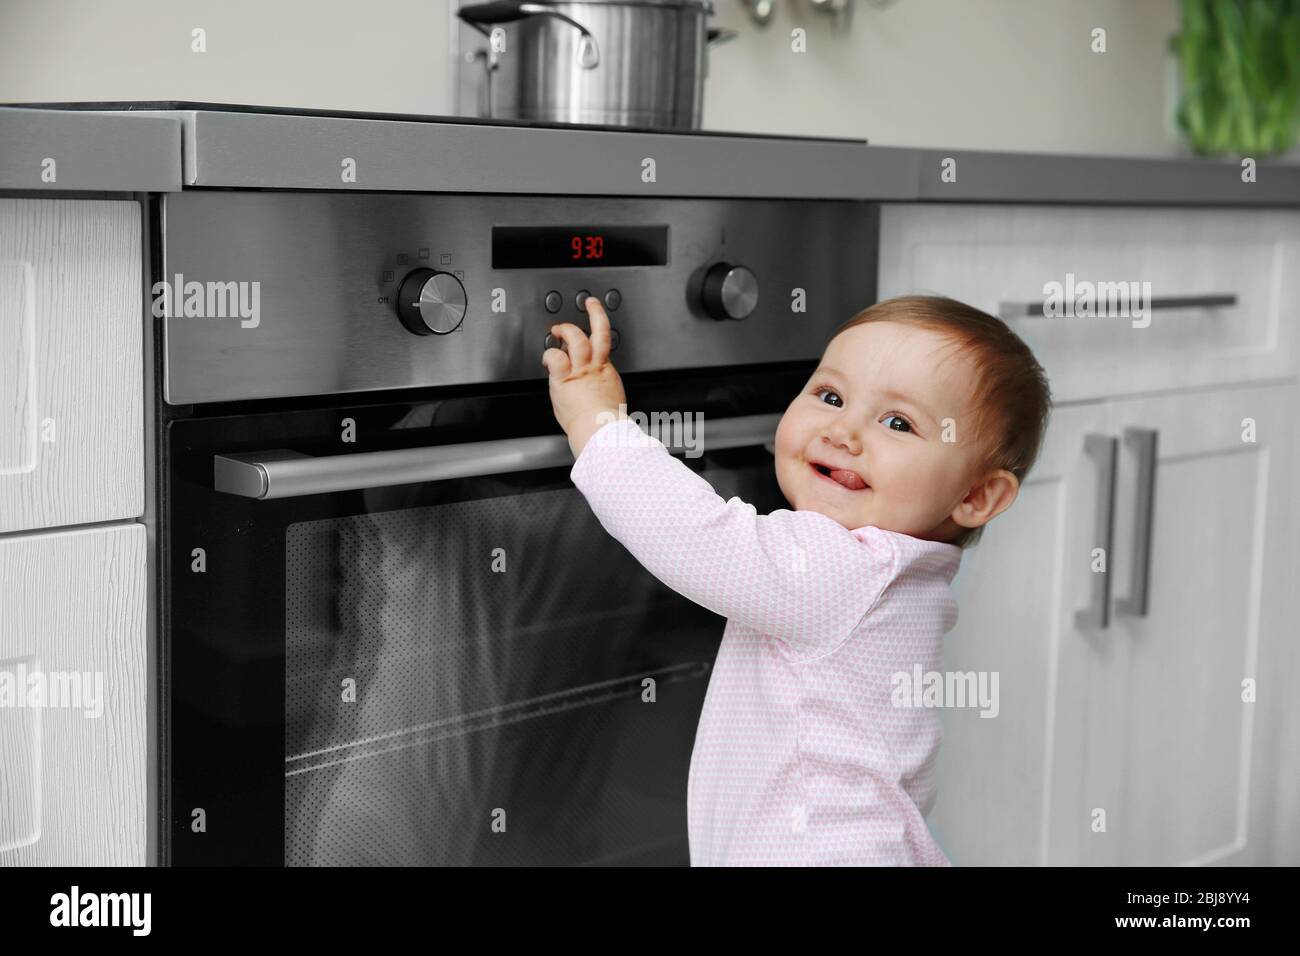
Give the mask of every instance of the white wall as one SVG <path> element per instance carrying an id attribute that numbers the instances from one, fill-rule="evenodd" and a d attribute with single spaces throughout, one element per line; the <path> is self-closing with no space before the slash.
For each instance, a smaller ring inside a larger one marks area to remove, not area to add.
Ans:
<path id="1" fill-rule="evenodd" d="M 715 0 L 714 24 L 743 34 L 712 51 L 703 126 L 720 130 L 860 137 L 881 144 L 1152 155 L 1184 152 L 1167 127 L 1168 37 L 1178 29 L 1175 0 L 900 0 L 882 10 L 860 2 L 848 33 L 839 33 L 804 0 L 776 0 L 779 10 L 765 29 L 753 24 L 736 0 Z M 0 0 L 0 102 L 127 99 L 177 99 L 339 109 L 448 114 L 454 112 L 448 0 Z M 799 25 L 808 31 L 808 53 L 790 52 L 790 30 Z M 190 52 L 190 30 L 199 25 L 207 30 L 208 52 Z M 1090 30 L 1106 28 L 1108 52 L 1090 53 Z"/>
<path id="2" fill-rule="evenodd" d="M 1168 155 L 1180 149 L 1166 129 L 1167 38 L 1178 30 L 1177 8 L 1173 0 L 901 0 L 882 10 L 861 2 L 853 14 L 851 31 L 837 34 L 804 0 L 777 0 L 778 10 L 765 30 L 754 26 L 735 0 L 717 0 L 719 24 L 743 31 L 745 35 L 717 48 L 711 67 L 705 124 L 722 130 L 756 129 L 805 134 L 857 136 L 878 144 L 1101 153 Z M 808 29 L 808 53 L 790 53 L 790 31 L 798 25 Z M 1090 52 L 1092 28 L 1106 29 L 1107 53 Z"/>

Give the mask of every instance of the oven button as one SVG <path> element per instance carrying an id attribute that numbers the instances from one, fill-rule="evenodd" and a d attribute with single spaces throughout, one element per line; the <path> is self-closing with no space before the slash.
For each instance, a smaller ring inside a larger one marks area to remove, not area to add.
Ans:
<path id="1" fill-rule="evenodd" d="M 717 320 L 743 320 L 755 310 L 758 297 L 758 284 L 754 272 L 743 266 L 719 262 L 709 269 L 704 279 L 701 292 L 701 304 L 708 315 Z"/>
<path id="2" fill-rule="evenodd" d="M 467 310 L 467 297 L 463 285 L 457 277 L 449 273 L 425 268 L 412 271 L 402 281 L 398 295 L 398 312 L 403 325 L 410 331 L 418 335 L 446 334 L 454 331 L 460 327 Z"/>
<path id="3" fill-rule="evenodd" d="M 610 289 L 605 294 L 603 298 L 605 307 L 610 311 L 614 311 L 618 309 L 621 304 L 622 299 L 620 291 L 616 289 Z"/>
<path id="4" fill-rule="evenodd" d="M 564 343 L 562 339 L 548 332 L 545 337 L 543 345 L 543 350 L 553 348 L 557 348 L 563 351 L 567 351 L 564 347 Z M 619 330 L 611 327 L 611 352 L 617 350 L 621 338 Z"/>
<path id="5" fill-rule="evenodd" d="M 585 289 L 578 292 L 575 297 L 575 305 L 578 311 L 585 312 L 585 300 L 591 295 L 590 291 Z"/>
<path id="6" fill-rule="evenodd" d="M 558 312 L 562 306 L 562 295 L 557 291 L 551 291 L 547 293 L 544 301 L 546 310 L 553 314 Z"/>

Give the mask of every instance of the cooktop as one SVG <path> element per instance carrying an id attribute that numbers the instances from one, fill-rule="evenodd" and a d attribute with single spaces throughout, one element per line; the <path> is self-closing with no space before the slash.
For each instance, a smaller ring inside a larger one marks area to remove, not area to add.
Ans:
<path id="1" fill-rule="evenodd" d="M 231 104 L 189 101 L 119 101 L 83 102 L 42 102 L 0 103 L 1 106 L 47 109 L 102 111 L 192 111 L 253 113 L 272 115 L 313 116 L 392 121 L 441 123 L 465 125 L 593 130 L 638 133 L 667 133 L 673 135 L 782 140 L 866 143 L 864 139 L 708 130 L 684 130 L 612 125 L 497 119 L 450 115 L 334 110 L 300 107 L 280 107 L 251 104 Z"/>

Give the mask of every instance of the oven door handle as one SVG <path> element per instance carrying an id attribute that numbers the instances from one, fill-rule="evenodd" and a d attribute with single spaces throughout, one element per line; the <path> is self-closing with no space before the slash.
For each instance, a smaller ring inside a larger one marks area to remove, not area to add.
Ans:
<path id="1" fill-rule="evenodd" d="M 574 459 L 565 434 L 504 439 L 396 450 L 316 457 L 282 449 L 256 453 L 217 455 L 213 458 L 214 489 L 220 492 L 257 499 L 277 499 L 461 478 L 487 476 L 573 465 Z M 781 414 L 765 414 L 699 421 L 693 440 L 703 452 L 772 443 Z M 666 421 L 661 425 L 652 418 L 650 431 L 675 454 L 690 450 L 673 440 L 683 432 Z"/>

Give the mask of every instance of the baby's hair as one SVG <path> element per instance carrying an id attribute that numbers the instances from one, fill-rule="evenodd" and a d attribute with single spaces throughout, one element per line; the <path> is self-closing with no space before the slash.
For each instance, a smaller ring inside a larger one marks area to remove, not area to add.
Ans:
<path id="1" fill-rule="evenodd" d="M 1007 469 L 1022 483 L 1040 454 L 1052 404 L 1048 377 L 1028 346 L 1003 321 L 969 305 L 947 297 L 913 295 L 896 297 L 877 303 L 854 316 L 837 329 L 831 339 L 850 328 L 870 322 L 897 322 L 945 334 L 952 344 L 952 354 L 963 354 L 972 365 L 976 377 L 972 397 L 976 418 L 969 432 L 982 449 L 980 476 L 992 470 Z M 950 543 L 963 548 L 975 545 L 982 536 L 983 526 L 961 531 Z"/>

